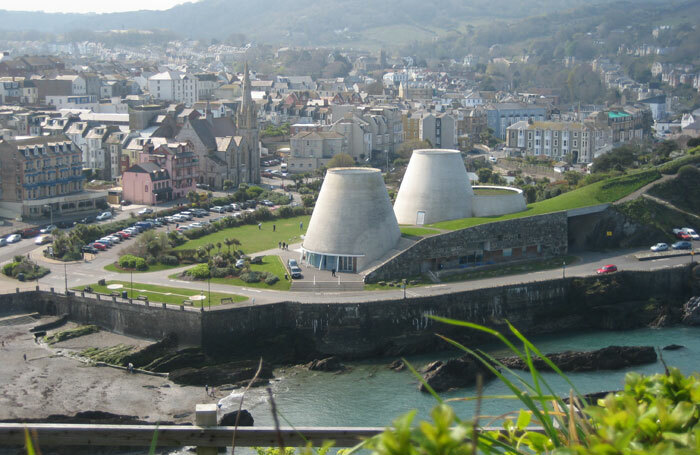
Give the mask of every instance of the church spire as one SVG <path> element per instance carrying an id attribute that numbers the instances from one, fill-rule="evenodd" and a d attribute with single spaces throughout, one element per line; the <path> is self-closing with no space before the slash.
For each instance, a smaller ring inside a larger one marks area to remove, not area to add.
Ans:
<path id="1" fill-rule="evenodd" d="M 251 85 L 247 59 L 244 64 L 243 86 L 243 90 L 238 119 L 238 128 L 251 129 L 256 128 L 257 119 L 255 106 L 251 94 Z"/>

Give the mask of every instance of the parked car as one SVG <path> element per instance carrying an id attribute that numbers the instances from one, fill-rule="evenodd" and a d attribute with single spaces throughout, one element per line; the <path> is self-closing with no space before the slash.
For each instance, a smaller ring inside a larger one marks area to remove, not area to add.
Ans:
<path id="1" fill-rule="evenodd" d="M 56 225 L 52 224 L 41 229 L 40 232 L 42 234 L 49 234 L 59 228 Z"/>
<path id="2" fill-rule="evenodd" d="M 21 237 L 24 238 L 29 238 L 34 237 L 40 234 L 40 232 L 39 228 L 35 227 L 30 227 L 32 228 L 27 228 L 21 231 Z"/>
<path id="3" fill-rule="evenodd" d="M 96 217 L 88 216 L 78 221 L 79 224 L 89 224 L 95 221 Z"/>
<path id="4" fill-rule="evenodd" d="M 20 241 L 22 237 L 18 234 L 10 234 L 6 239 L 7 243 L 16 243 Z"/>
<path id="5" fill-rule="evenodd" d="M 689 241 L 687 241 L 683 240 L 685 241 L 681 241 L 671 244 L 671 248 L 675 250 L 688 250 L 692 249 L 692 243 Z"/>
<path id="6" fill-rule="evenodd" d="M 129 239 L 131 235 L 130 233 L 124 230 L 123 231 L 119 231 L 114 235 L 118 235 L 124 240 Z"/>
<path id="7" fill-rule="evenodd" d="M 656 244 L 650 248 L 652 250 L 650 251 L 656 252 L 667 251 L 669 248 L 668 244 L 664 243 L 658 243 Z"/>
<path id="8" fill-rule="evenodd" d="M 139 214 L 137 215 L 141 215 L 152 214 L 153 213 L 153 209 L 149 208 L 144 208 L 136 212 Z"/>
<path id="9" fill-rule="evenodd" d="M 126 200 L 121 200 L 120 203 L 120 205 L 125 206 L 127 206 L 131 204 L 131 202 Z"/>
<path id="10" fill-rule="evenodd" d="M 107 249 L 107 247 L 105 244 L 97 242 L 92 242 L 94 243 L 90 243 L 88 246 L 96 249 L 100 251 L 103 251 Z"/>
<path id="11" fill-rule="evenodd" d="M 0 238 L 0 247 L 3 247 L 7 245 L 7 240 L 4 238 Z"/>
<path id="12" fill-rule="evenodd" d="M 97 247 L 97 245 L 102 245 L 106 248 L 104 249 L 111 248 L 112 244 L 109 240 L 105 239 L 99 239 L 94 242 L 93 246 Z"/>
<path id="13" fill-rule="evenodd" d="M 241 268 L 245 266 L 245 260 L 243 259 L 238 259 L 235 264 L 236 269 L 237 268 Z"/>
<path id="14" fill-rule="evenodd" d="M 74 222 L 65 221 L 61 221 L 56 223 L 56 226 L 61 229 L 66 229 L 71 228 L 74 224 Z"/>
<path id="15" fill-rule="evenodd" d="M 193 213 L 188 211 L 184 211 L 179 213 L 179 216 L 183 217 L 187 220 L 191 220 L 193 217 Z"/>
<path id="16" fill-rule="evenodd" d="M 619 270 L 618 269 L 615 264 L 608 264 L 596 270 L 597 274 L 604 274 L 613 273 Z"/>
<path id="17" fill-rule="evenodd" d="M 682 228 L 682 231 L 686 234 L 690 236 L 692 240 L 700 240 L 700 236 L 694 229 L 690 228 Z"/>
<path id="18" fill-rule="evenodd" d="M 223 207 L 219 206 L 214 206 L 213 208 L 212 206 L 210 210 L 213 212 L 218 213 L 220 214 L 225 212 L 225 210 Z"/>
<path id="19" fill-rule="evenodd" d="M 290 267 L 290 276 L 294 279 L 299 279 L 303 277 L 301 269 L 297 266 L 293 266 L 295 267 Z"/>
<path id="20" fill-rule="evenodd" d="M 288 262 L 288 266 L 289 268 L 294 267 L 298 267 L 298 262 L 294 259 L 289 259 Z"/>
<path id="21" fill-rule="evenodd" d="M 50 243 L 52 239 L 50 235 L 44 234 L 46 235 L 41 235 L 36 238 L 35 240 L 35 244 L 38 245 L 42 245 L 48 243 Z"/>
<path id="22" fill-rule="evenodd" d="M 269 178 L 273 178 L 274 175 L 271 172 L 267 171 L 262 171 L 261 174 L 262 177 Z"/>
<path id="23" fill-rule="evenodd" d="M 81 251 L 84 253 L 97 254 L 99 251 L 96 247 L 88 245 L 86 245 L 81 248 Z"/>
<path id="24" fill-rule="evenodd" d="M 262 204 L 268 207 L 273 207 L 275 204 L 269 200 L 264 200 L 263 199 Z"/>
<path id="25" fill-rule="evenodd" d="M 107 211 L 105 211 L 96 216 L 96 220 L 99 221 L 103 221 L 112 218 L 112 213 Z"/>

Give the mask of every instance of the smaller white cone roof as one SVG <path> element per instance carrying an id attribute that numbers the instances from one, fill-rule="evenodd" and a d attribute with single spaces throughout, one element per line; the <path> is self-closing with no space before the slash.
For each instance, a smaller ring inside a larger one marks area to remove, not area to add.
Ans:
<path id="1" fill-rule="evenodd" d="M 472 217 L 472 206 L 473 192 L 461 154 L 458 150 L 436 149 L 420 149 L 413 152 L 394 204 L 394 210 L 398 223 L 410 225 L 419 224 L 429 224 L 448 220 Z"/>

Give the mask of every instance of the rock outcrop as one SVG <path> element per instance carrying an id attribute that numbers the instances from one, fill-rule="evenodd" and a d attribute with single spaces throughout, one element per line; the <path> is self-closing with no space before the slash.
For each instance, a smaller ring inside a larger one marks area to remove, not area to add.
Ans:
<path id="1" fill-rule="evenodd" d="M 695 296 L 689 299 L 687 303 L 685 303 L 682 309 L 682 323 L 689 325 L 700 325 L 700 297 Z"/>
<path id="2" fill-rule="evenodd" d="M 671 344 L 662 348 L 662 350 L 667 351 L 677 350 L 685 348 L 685 346 L 675 344 Z"/>
<path id="3" fill-rule="evenodd" d="M 218 424 L 221 426 L 236 426 L 236 420 L 238 417 L 239 411 L 237 410 L 224 414 L 220 419 Z M 238 426 L 254 426 L 254 419 L 248 410 L 243 409 L 240 413 L 240 417 L 238 420 Z"/>
<path id="4" fill-rule="evenodd" d="M 184 368 L 172 371 L 169 375 L 169 379 L 181 385 L 218 386 L 229 384 L 236 386 L 244 386 L 254 377 L 258 367 L 258 362 L 252 361 L 241 361 L 202 367 L 203 368 Z M 268 384 L 273 375 L 272 367 L 264 363 L 257 380 L 252 386 L 264 385 Z"/>
<path id="5" fill-rule="evenodd" d="M 657 355 L 653 347 L 649 346 L 609 346 L 595 351 L 567 351 L 559 353 L 547 354 L 548 358 L 563 371 L 569 371 L 578 372 L 582 371 L 615 370 L 637 365 L 657 362 Z M 499 359 L 507 368 L 525 370 L 529 368 L 526 363 L 518 357 L 507 357 Z M 533 362 L 535 367 L 541 371 L 551 371 L 548 365 L 540 358 L 535 358 Z"/>
<path id="6" fill-rule="evenodd" d="M 327 358 L 314 360 L 310 362 L 305 365 L 306 368 L 312 371 L 320 371 L 331 372 L 342 371 L 346 368 L 340 361 L 338 357 L 333 356 Z"/>
<path id="7" fill-rule="evenodd" d="M 432 362 L 422 370 L 424 374 L 423 378 L 430 387 L 437 392 L 444 391 L 455 388 L 467 387 L 475 384 L 480 374 L 485 381 L 494 378 L 493 373 L 481 364 L 481 362 L 468 355 L 458 358 L 449 360 L 445 362 L 441 361 Z M 423 392 L 429 391 L 422 382 L 419 386 L 419 390 Z"/>
<path id="8" fill-rule="evenodd" d="M 406 368 L 406 366 L 403 360 L 398 359 L 388 365 L 388 368 L 392 370 L 397 372 L 402 371 Z"/>

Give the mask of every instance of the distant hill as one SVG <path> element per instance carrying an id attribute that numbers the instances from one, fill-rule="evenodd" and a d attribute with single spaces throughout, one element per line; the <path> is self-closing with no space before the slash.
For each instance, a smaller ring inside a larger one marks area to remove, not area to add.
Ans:
<path id="1" fill-rule="evenodd" d="M 143 11 L 103 14 L 66 14 L 56 13 L 0 11 L 0 30 L 33 30 L 58 34 L 76 30 L 101 31 L 116 29 L 165 29 L 187 38 L 224 40 L 232 34 L 243 34 L 248 38 L 267 43 L 280 43 L 298 45 L 396 45 L 438 37 L 451 30 L 465 31 L 467 24 L 482 24 L 497 20 L 518 20 L 587 5 L 612 2 L 612 0 L 532 0 L 524 1 L 502 0 L 441 0 L 437 2 L 417 0 L 314 0 L 303 2 L 288 0 L 202 0 L 195 3 L 186 3 L 164 11 Z"/>

